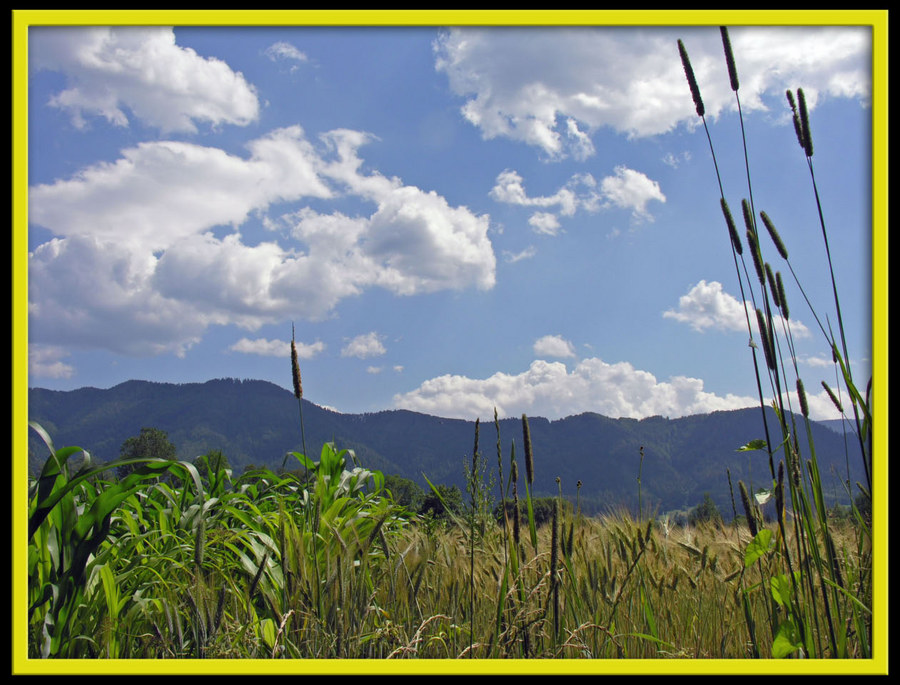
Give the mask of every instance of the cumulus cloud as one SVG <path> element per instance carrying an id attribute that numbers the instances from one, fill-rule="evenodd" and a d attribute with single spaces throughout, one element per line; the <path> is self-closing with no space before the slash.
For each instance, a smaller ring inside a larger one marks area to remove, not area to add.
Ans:
<path id="1" fill-rule="evenodd" d="M 607 205 L 631 210 L 633 217 L 638 220 L 653 220 L 647 209 L 647 204 L 651 201 L 665 202 L 666 198 L 662 193 L 658 183 L 648 178 L 645 174 L 623 166 L 617 166 L 613 175 L 606 177 L 601 181 L 601 193 Z"/>
<path id="2" fill-rule="evenodd" d="M 522 176 L 514 170 L 506 169 L 498 175 L 490 195 L 496 201 L 512 205 L 542 209 L 533 214 L 528 221 L 534 232 L 547 235 L 557 235 L 560 230 L 558 215 L 569 217 L 580 211 L 595 212 L 602 208 L 616 207 L 630 211 L 635 220 L 653 220 L 646 204 L 652 201 L 665 202 L 665 198 L 657 182 L 652 180 L 642 173 L 623 166 L 617 166 L 613 174 L 602 179 L 599 184 L 591 174 L 576 174 L 561 188 L 550 196 L 531 196 L 526 192 Z"/>
<path id="3" fill-rule="evenodd" d="M 356 357 L 362 359 L 380 356 L 388 353 L 382 342 L 382 337 L 375 331 L 360 335 L 350 340 L 341 351 L 341 356 L 346 357 Z"/>
<path id="4" fill-rule="evenodd" d="M 531 197 L 525 191 L 523 178 L 517 171 L 507 169 L 499 174 L 489 195 L 495 200 L 499 202 L 521 206 L 546 208 L 559 207 L 559 212 L 564 215 L 569 216 L 573 215 L 580 204 L 585 204 L 585 200 L 579 200 L 574 191 L 569 187 L 560 188 L 553 196 L 539 196 Z M 586 174 L 586 185 L 593 186 L 591 177 Z M 573 185 L 582 180 L 581 177 L 574 177 L 571 185 Z"/>
<path id="5" fill-rule="evenodd" d="M 485 290 L 494 286 L 496 260 L 488 234 L 489 218 L 449 204 L 444 197 L 376 173 L 364 174 L 356 148 L 371 139 L 364 134 L 345 130 L 326 134 L 316 147 L 298 125 L 273 131 L 248 143 L 246 156 L 233 155 L 215 148 L 173 141 L 147 143 L 124 150 L 116 162 L 92 165 L 69 178 L 29 189 L 29 220 L 52 231 L 56 237 L 36 248 L 30 257 L 30 303 L 36 341 L 91 345 L 131 354 L 184 353 L 212 324 L 236 324 L 252 330 L 292 315 L 316 320 L 329 314 L 342 299 L 376 286 L 404 296 L 474 286 Z M 240 232 L 247 219 L 266 212 L 277 203 L 301 203 L 301 208 L 264 221 L 272 238 L 250 245 Z M 348 196 L 374 208 L 368 217 L 313 211 L 306 203 L 312 199 L 326 201 Z"/>
<path id="6" fill-rule="evenodd" d="M 449 418 L 491 417 L 495 406 L 500 416 L 515 416 L 524 413 L 553 419 L 590 411 L 614 418 L 620 417 L 641 418 L 654 415 L 675 417 L 758 405 L 758 399 L 730 394 L 722 396 L 707 392 L 701 379 L 677 376 L 662 382 L 650 373 L 635 368 L 627 362 L 610 364 L 597 357 L 581 360 L 570 372 L 562 362 L 534 361 L 526 371 L 518 374 L 497 373 L 485 379 L 475 379 L 457 375 L 446 375 L 428 380 L 414 390 L 394 397 L 396 407 Z"/>
<path id="7" fill-rule="evenodd" d="M 530 217 L 528 222 L 535 233 L 549 235 L 553 236 L 557 235 L 560 229 L 560 224 L 555 214 L 543 212 L 537 212 Z"/>
<path id="8" fill-rule="evenodd" d="M 558 335 L 546 335 L 536 341 L 533 346 L 534 354 L 540 356 L 548 356 L 560 358 L 575 357 L 575 352 L 573 344 L 569 341 Z"/>
<path id="9" fill-rule="evenodd" d="M 688 324 L 696 331 L 703 331 L 709 328 L 727 331 L 746 331 L 746 316 L 744 306 L 735 298 L 724 292 L 722 284 L 715 281 L 708 283 L 703 279 L 686 294 L 680 297 L 678 309 L 667 310 L 663 314 L 664 318 L 669 318 Z"/>
<path id="10" fill-rule="evenodd" d="M 152 286 L 157 260 L 151 251 L 135 251 L 114 242 L 102 242 L 90 237 L 75 236 L 70 238 L 55 238 L 37 247 L 29 258 L 29 339 L 32 344 L 64 344 L 68 347 L 99 348 L 132 355 L 151 355 L 169 352 L 181 355 L 200 339 L 210 320 L 207 314 L 184 299 L 175 300 L 164 297 Z"/>
<path id="11" fill-rule="evenodd" d="M 123 150 L 118 161 L 89 166 L 68 179 L 32 187 L 29 192 L 29 219 L 59 235 L 85 236 L 122 243 L 136 244 L 152 250 L 164 249 L 178 240 L 220 225 L 237 226 L 246 220 L 251 211 L 264 208 L 274 201 L 296 200 L 306 197 L 328 198 L 333 193 L 317 172 L 315 155 L 301 128 L 296 126 L 274 131 L 248 144 L 250 155 L 246 158 L 228 154 L 220 149 L 181 142 L 165 141 L 145 143 Z"/>
<path id="12" fill-rule="evenodd" d="M 487 138 L 505 137 L 534 146 L 552 160 L 568 156 L 582 159 L 595 152 L 589 135 L 605 126 L 631 137 L 653 136 L 670 131 L 680 125 L 697 126 L 697 118 L 678 55 L 677 39 L 684 39 L 701 89 L 708 117 L 714 117 L 736 106 L 723 62 L 721 39 L 717 28 L 665 27 L 480 28 L 466 27 L 443 32 L 434 45 L 436 69 L 445 74 L 453 92 L 465 99 L 461 114 Z M 773 96 L 783 103 L 785 89 L 803 86 L 814 107 L 820 96 L 868 99 L 871 86 L 870 63 L 871 39 L 865 27 L 822 27 L 736 27 L 729 30 L 741 84 L 741 100 L 745 113 L 767 109 L 766 98 Z"/>
<path id="13" fill-rule="evenodd" d="M 70 354 L 57 346 L 30 346 L 28 351 L 29 359 L 28 371 L 31 378 L 41 378 L 56 379 L 71 378 L 75 373 L 75 368 L 61 360 Z"/>
<path id="14" fill-rule="evenodd" d="M 734 297 L 724 292 L 722 284 L 716 281 L 708 282 L 701 280 L 686 294 L 680 297 L 678 308 L 665 311 L 662 316 L 690 325 L 692 329 L 701 332 L 710 329 L 739 332 L 747 332 L 747 316 L 744 306 Z M 792 319 L 790 324 L 791 332 L 794 337 L 809 337 L 810 331 L 802 322 Z M 747 311 L 752 313 L 751 321 L 756 329 L 755 311 L 751 302 L 746 302 Z M 776 330 L 781 331 L 785 325 L 781 317 L 777 317 Z"/>
<path id="15" fill-rule="evenodd" d="M 261 356 L 290 357 L 290 341 L 276 340 L 271 340 L 263 338 L 251 339 L 244 337 L 229 347 L 231 351 Z M 305 359 L 310 359 L 323 352 L 326 346 L 320 341 L 310 344 L 295 341 L 295 346 L 298 358 Z"/>
<path id="16" fill-rule="evenodd" d="M 129 126 L 129 115 L 165 132 L 197 132 L 196 123 L 246 125 L 258 119 L 259 103 L 254 87 L 221 60 L 201 57 L 194 50 L 177 46 L 173 29 L 161 27 L 35 27 L 29 33 L 29 50 L 31 67 L 64 73 L 68 86 L 53 96 L 48 104 L 69 112 L 75 127 L 87 126 L 88 117 L 98 116 L 117 126 Z"/>

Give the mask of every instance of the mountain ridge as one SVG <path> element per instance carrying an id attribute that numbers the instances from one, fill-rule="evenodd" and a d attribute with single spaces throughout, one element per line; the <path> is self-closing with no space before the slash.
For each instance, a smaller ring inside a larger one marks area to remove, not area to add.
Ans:
<path id="1" fill-rule="evenodd" d="M 577 490 L 579 501 L 588 513 L 619 507 L 637 508 L 639 472 L 642 502 L 658 511 L 681 510 L 697 505 L 707 491 L 727 518 L 732 514 L 732 493 L 741 479 L 755 490 L 772 484 L 766 452 L 737 452 L 738 447 L 765 435 L 759 407 L 668 419 L 661 416 L 613 419 L 590 411 L 558 419 L 528 416 L 536 473 L 533 491 L 540 496 L 562 493 L 573 500 Z M 184 384 L 130 380 L 105 389 L 88 387 L 67 391 L 29 388 L 29 419 L 41 423 L 58 446 L 78 445 L 102 461 L 117 459 L 121 443 L 147 426 L 167 431 L 180 459 L 189 459 L 220 448 L 239 475 L 249 464 L 279 469 L 290 451 L 302 451 L 298 408 L 292 392 L 269 381 L 229 378 Z M 302 400 L 306 443 L 314 460 L 323 442 L 334 441 L 339 448 L 352 448 L 363 465 L 413 480 L 427 488 L 427 481 L 458 486 L 465 493 L 464 465 L 471 462 L 476 421 L 441 417 L 403 409 L 356 414 L 345 414 Z M 833 429 L 813 423 L 811 427 L 821 471 L 828 478 L 831 501 L 849 501 L 841 481 L 860 481 L 859 454 L 847 454 L 845 440 Z M 499 420 L 503 475 L 508 478 L 510 449 L 514 443 L 520 472 L 524 473 L 521 417 Z M 480 422 L 479 449 L 495 479 L 498 475 L 497 434 L 492 422 Z M 29 439 L 31 470 L 40 464 L 43 445 L 32 431 Z M 805 429 L 798 430 L 799 444 L 806 445 Z M 297 464 L 287 458 L 288 469 Z"/>

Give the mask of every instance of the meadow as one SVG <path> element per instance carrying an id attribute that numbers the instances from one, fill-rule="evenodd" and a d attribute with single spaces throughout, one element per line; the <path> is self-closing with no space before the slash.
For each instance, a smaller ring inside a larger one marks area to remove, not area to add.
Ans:
<path id="1" fill-rule="evenodd" d="M 810 421 L 805 391 L 792 345 L 788 292 L 805 293 L 794 277 L 794 292 L 763 254 L 771 253 L 792 277 L 789 254 L 776 227 L 749 193 L 741 202 L 742 233 L 722 192 L 723 239 L 729 240 L 746 313 L 761 409 L 773 406 L 778 422 L 768 424 L 763 410 L 761 439 L 734 447 L 768 456 L 767 495 L 775 504 L 775 516 L 763 517 L 758 500 L 741 481 L 732 485 L 734 508 L 730 524 L 712 513 L 680 526 L 645 512 L 611 511 L 600 517 L 582 516 L 577 499 L 553 498 L 549 517 L 538 517 L 532 491 L 534 464 L 527 417 L 522 416 L 522 433 L 504 449 L 496 420 L 496 447 L 485 448 L 489 431 L 476 422 L 463 506 L 439 518 L 411 511 L 394 499 L 382 474 L 356 462 L 354 453 L 329 443 L 307 450 L 302 413 L 302 384 L 293 341 L 291 367 L 303 450 L 286 454 L 282 470 L 258 469 L 238 476 L 214 453 L 189 463 L 150 455 L 97 465 L 80 447 L 58 447 L 40 425 L 31 425 L 47 445 L 47 459 L 28 492 L 28 652 L 29 658 L 148 659 L 869 659 L 873 656 L 872 431 L 871 383 L 858 388 L 849 364 L 836 285 L 834 289 L 834 319 L 815 316 L 842 383 L 823 387 L 852 425 L 863 456 L 866 482 L 846 483 L 849 510 L 839 517 L 825 506 L 814 443 L 799 444 L 794 420 Z M 785 93 L 816 197 L 811 127 L 802 90 Z M 705 125 L 703 101 L 684 44 L 677 44 L 698 115 Z M 726 29 L 721 29 L 725 62 L 736 98 L 740 87 Z M 829 248 L 825 218 L 820 215 L 823 240 Z"/>

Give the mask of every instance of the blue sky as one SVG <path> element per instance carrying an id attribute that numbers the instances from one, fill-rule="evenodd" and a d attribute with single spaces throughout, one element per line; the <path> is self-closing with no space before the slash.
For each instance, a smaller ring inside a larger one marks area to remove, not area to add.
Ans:
<path id="1" fill-rule="evenodd" d="M 289 342 L 294 323 L 306 400 L 347 413 L 399 408 L 458 418 L 529 415 L 557 418 L 591 410 L 609 416 L 679 416 L 758 403 L 742 305 L 707 139 L 693 106 L 676 45 L 683 39 L 698 79 L 727 199 L 738 221 L 747 190 L 740 128 L 717 27 L 570 28 L 284 27 L 31 28 L 29 35 L 29 385 L 57 389 L 109 387 L 131 378 L 180 383 L 227 377 L 265 379 L 290 389 Z M 855 378 L 871 374 L 871 37 L 867 27 L 735 27 L 729 30 L 737 64 L 755 204 L 772 218 L 788 248 L 791 265 L 820 318 L 834 321 L 833 300 L 809 171 L 793 130 L 784 90 L 804 88 L 809 104 L 818 180 Z M 837 417 L 819 382 L 837 385 L 829 348 L 788 269 L 764 233 L 762 254 L 784 275 L 800 372 L 816 419 Z"/>

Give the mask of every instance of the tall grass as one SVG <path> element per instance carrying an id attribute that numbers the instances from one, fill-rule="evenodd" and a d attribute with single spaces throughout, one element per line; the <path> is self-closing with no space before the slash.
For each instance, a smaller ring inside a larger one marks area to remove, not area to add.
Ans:
<path id="1" fill-rule="evenodd" d="M 63 539 L 65 506 L 54 507 L 29 541 L 31 615 L 29 620 L 30 652 L 33 657 L 158 658 L 736 658 L 780 655 L 780 645 L 793 639 L 784 626 L 787 616 L 823 615 L 825 596 L 808 592 L 798 604 L 783 568 L 783 548 L 796 544 L 794 527 L 779 528 L 749 515 L 753 528 L 706 523 L 684 527 L 637 520 L 624 511 L 599 518 L 576 516 L 565 497 L 554 497 L 553 515 L 547 523 L 534 522 L 535 541 L 526 533 L 517 542 L 504 517 L 485 525 L 475 546 L 468 519 L 442 527 L 419 525 L 377 488 L 377 478 L 348 467 L 347 455 L 325 444 L 318 462 L 310 462 L 312 489 L 305 489 L 303 475 L 260 470 L 235 478 L 225 469 L 194 478 L 188 465 L 168 465 L 179 477 L 145 480 L 114 507 L 80 576 L 70 573 L 75 599 L 55 599 L 52 589 L 66 573 L 49 538 Z M 828 526 L 843 585 L 841 615 L 847 617 L 851 589 L 865 582 L 866 571 L 856 547 L 857 524 L 846 521 Z M 69 490 L 75 512 L 91 512 L 117 482 L 82 480 Z M 859 633 L 848 631 L 843 642 L 845 657 L 862 657 L 867 652 Z M 521 503 L 522 526 L 530 528 L 536 507 Z M 798 579 L 802 584 L 815 567 L 807 561 Z"/>
<path id="2" fill-rule="evenodd" d="M 719 194 L 751 341 L 751 354 L 762 413 L 764 438 L 744 447 L 749 450 L 761 449 L 767 452 L 771 480 L 768 490 L 776 495 L 778 534 L 764 553 L 772 553 L 779 563 L 760 568 L 761 580 L 770 584 L 773 606 L 769 620 L 773 648 L 778 655 L 847 657 L 848 639 L 855 634 L 864 657 L 868 655 L 871 626 L 871 581 L 866 571 L 854 586 L 846 585 L 826 510 L 822 482 L 811 432 L 807 397 L 794 347 L 787 293 L 781 273 L 765 259 L 757 215 L 764 226 L 778 257 L 786 265 L 830 348 L 839 378 L 850 402 L 867 481 L 854 490 L 848 480 L 845 484 L 859 531 L 855 544 L 862 570 L 871 563 L 871 524 L 857 508 L 858 496 L 870 501 L 872 444 L 871 380 L 864 397 L 853 380 L 823 211 L 813 169 L 813 149 L 811 127 L 803 90 L 786 93 L 800 147 L 809 167 L 813 193 L 825 245 L 837 330 L 833 332 L 830 316 L 821 314 L 809 299 L 792 266 L 786 245 L 769 214 L 756 209 L 748 151 L 749 147 L 740 104 L 738 71 L 727 28 L 720 28 L 726 67 L 736 100 L 745 165 L 747 194 L 741 201 L 747 247 L 756 277 L 747 269 L 745 252 L 727 201 L 705 115 L 701 92 L 683 42 L 678 40 L 679 53 L 698 116 L 702 119 L 717 177 Z M 756 515 L 740 482 L 747 518 L 752 532 L 756 526 Z M 777 425 L 770 427 L 764 393 L 770 393 Z M 760 546 L 771 537 L 769 530 L 755 532 L 754 544 Z M 808 444 L 800 446 L 798 422 L 805 428 Z M 759 638 L 747 617 L 756 652 L 760 652 Z M 837 398 L 831 389 L 823 383 L 830 396 Z M 794 541 L 788 545 L 789 531 Z"/>

